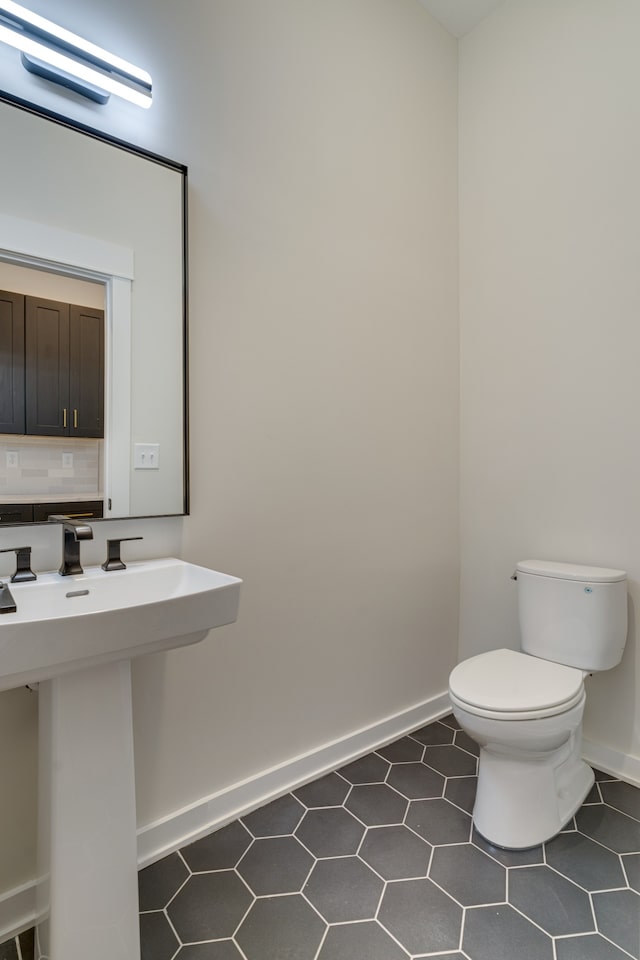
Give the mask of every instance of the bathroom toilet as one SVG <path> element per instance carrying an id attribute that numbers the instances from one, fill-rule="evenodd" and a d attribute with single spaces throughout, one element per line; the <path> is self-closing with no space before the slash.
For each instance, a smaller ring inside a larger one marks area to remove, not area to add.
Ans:
<path id="1" fill-rule="evenodd" d="M 594 782 L 594 773 L 581 757 L 581 728 L 585 702 L 584 676 L 614 667 L 621 659 L 627 636 L 626 572 L 620 570 L 535 560 L 517 563 L 516 574 L 522 652 L 502 648 L 475 656 L 453 668 L 448 687 L 454 715 L 464 731 L 480 745 L 477 792 L 473 814 L 474 826 L 491 844 L 510 849 L 534 847 L 556 835 L 579 808 Z"/>

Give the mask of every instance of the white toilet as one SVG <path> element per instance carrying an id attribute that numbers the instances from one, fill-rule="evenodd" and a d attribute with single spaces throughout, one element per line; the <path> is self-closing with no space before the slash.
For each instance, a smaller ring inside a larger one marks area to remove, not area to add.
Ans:
<path id="1" fill-rule="evenodd" d="M 477 794 L 472 818 L 479 833 L 494 845 L 511 849 L 534 847 L 556 835 L 581 805 L 594 781 L 593 771 L 581 758 L 581 727 L 585 701 L 584 676 L 614 667 L 621 659 L 627 636 L 627 606 L 626 573 L 620 570 L 533 560 L 517 563 L 516 573 L 522 653 L 503 648 L 475 656 L 457 665 L 450 675 L 449 694 L 455 716 L 464 731 L 480 745 Z"/>

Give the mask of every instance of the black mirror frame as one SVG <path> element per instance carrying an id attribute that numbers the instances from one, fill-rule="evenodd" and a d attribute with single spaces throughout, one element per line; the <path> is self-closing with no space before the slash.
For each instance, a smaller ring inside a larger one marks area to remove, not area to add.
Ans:
<path id="1" fill-rule="evenodd" d="M 57 113 L 4 91 L 0 89 L 0 103 L 4 103 L 130 153 L 178 172 L 182 178 L 182 241 L 183 261 L 182 265 L 183 287 L 182 297 L 183 311 L 182 333 L 183 337 L 183 382 L 184 386 L 183 409 L 183 512 L 176 514 L 162 514 L 99 518 L 92 521 L 97 523 L 112 520 L 147 519 L 190 515 L 189 432 L 189 394 L 188 283 L 188 169 L 186 165 L 172 160 Z M 6 527 L 23 526 L 33 526 L 32 522 L 1 525 Z"/>

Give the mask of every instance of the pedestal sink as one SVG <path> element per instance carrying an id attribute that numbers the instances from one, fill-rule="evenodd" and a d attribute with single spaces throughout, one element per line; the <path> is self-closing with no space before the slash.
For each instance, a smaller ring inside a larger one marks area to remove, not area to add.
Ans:
<path id="1" fill-rule="evenodd" d="M 237 616 L 241 580 L 172 558 L 131 563 L 125 571 L 104 572 L 101 568 L 90 568 L 80 576 L 40 575 L 37 582 L 10 585 L 18 611 L 0 617 L 0 690 L 40 681 L 39 872 L 38 937 L 40 956 L 55 960 L 139 960 L 135 797 L 131 708 L 131 658 L 201 641 L 210 629 L 233 622 Z"/>

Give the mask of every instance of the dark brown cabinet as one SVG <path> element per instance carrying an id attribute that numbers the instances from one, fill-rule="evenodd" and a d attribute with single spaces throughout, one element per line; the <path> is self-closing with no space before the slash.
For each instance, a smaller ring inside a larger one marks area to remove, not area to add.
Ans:
<path id="1" fill-rule="evenodd" d="M 84 438 L 104 437 L 104 311 L 26 296 L 25 321 L 25 344 L 26 434 L 45 436 L 64 436 Z"/>
<path id="2" fill-rule="evenodd" d="M 0 525 L 5 524 L 12 524 L 29 522 L 33 521 L 33 504 L 0 504 Z"/>
<path id="3" fill-rule="evenodd" d="M 80 502 L 9 504 L 0 504 L 0 525 L 30 522 L 43 522 L 48 521 L 50 515 L 61 514 L 77 519 L 98 519 L 103 517 L 103 501 L 78 501 Z"/>
<path id="4" fill-rule="evenodd" d="M 104 436 L 104 311 L 7 292 L 0 292 L 0 433 L 14 433 L 44 436 L 64 436 L 82 438 L 100 438 Z"/>
<path id="5" fill-rule="evenodd" d="M 50 515 L 61 514 L 76 519 L 97 519 L 103 517 L 103 501 L 79 501 L 81 502 L 47 503 L 33 503 L 33 520 L 36 522 L 48 521 Z"/>
<path id="6" fill-rule="evenodd" d="M 12 434 L 25 432 L 25 385 L 24 372 L 25 366 L 24 343 L 25 334 L 24 319 L 24 296 L 16 294 L 0 291 L 0 433 Z"/>

